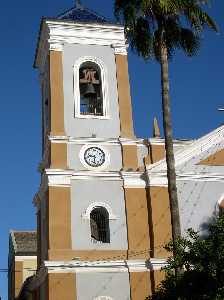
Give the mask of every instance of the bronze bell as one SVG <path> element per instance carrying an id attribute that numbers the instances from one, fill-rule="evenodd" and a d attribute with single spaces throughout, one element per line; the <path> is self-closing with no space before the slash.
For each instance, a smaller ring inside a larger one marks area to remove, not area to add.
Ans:
<path id="1" fill-rule="evenodd" d="M 84 94 L 83 92 L 84 97 L 85 97 L 87 98 L 96 96 L 96 91 L 93 84 L 91 83 L 87 83 L 85 87 Z"/>

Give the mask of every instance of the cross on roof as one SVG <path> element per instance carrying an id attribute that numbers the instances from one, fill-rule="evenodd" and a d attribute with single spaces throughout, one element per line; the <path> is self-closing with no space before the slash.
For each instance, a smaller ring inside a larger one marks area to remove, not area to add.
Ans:
<path id="1" fill-rule="evenodd" d="M 76 7 L 80 7 L 81 5 L 81 0 L 76 0 L 75 3 Z"/>

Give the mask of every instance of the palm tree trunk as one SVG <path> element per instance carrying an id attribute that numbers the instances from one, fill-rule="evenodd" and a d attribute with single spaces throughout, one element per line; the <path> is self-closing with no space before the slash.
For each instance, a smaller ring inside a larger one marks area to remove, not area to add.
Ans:
<path id="1" fill-rule="evenodd" d="M 167 47 L 162 42 L 161 47 L 161 75 L 162 97 L 163 123 L 165 139 L 166 158 L 167 166 L 168 189 L 170 206 L 171 214 L 172 232 L 172 236 L 174 243 L 174 257 L 176 253 L 175 248 L 175 242 L 181 234 L 180 223 L 178 200 L 176 182 L 176 178 L 175 163 L 173 145 L 173 137 L 171 119 L 170 105 L 169 92 L 169 79 L 168 58 Z"/>

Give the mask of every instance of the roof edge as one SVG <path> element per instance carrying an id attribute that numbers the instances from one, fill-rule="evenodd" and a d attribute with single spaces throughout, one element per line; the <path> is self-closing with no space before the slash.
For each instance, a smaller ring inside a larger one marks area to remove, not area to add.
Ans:
<path id="1" fill-rule="evenodd" d="M 212 139 L 218 138 L 218 137 L 223 139 L 223 135 L 221 138 L 220 136 L 220 132 L 224 132 L 224 125 L 219 126 L 219 127 L 205 135 L 196 140 L 190 144 L 186 146 L 185 150 L 181 149 L 177 151 L 174 155 L 175 155 L 175 167 L 177 167 L 183 163 L 183 161 L 188 161 L 195 156 L 195 152 L 196 150 L 204 145 L 213 145 L 211 142 Z M 164 170 L 165 171 L 167 167 L 166 164 L 166 160 L 165 158 L 151 165 L 147 165 L 146 167 L 148 172 L 152 171 L 152 172 L 156 171 L 160 171 Z M 202 151 L 206 152 L 207 150 L 205 149 Z"/>

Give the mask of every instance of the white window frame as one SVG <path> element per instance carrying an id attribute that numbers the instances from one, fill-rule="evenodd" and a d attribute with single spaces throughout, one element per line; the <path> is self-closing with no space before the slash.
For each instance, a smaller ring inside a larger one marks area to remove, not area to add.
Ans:
<path id="1" fill-rule="evenodd" d="M 96 208 L 101 207 L 105 208 L 108 212 L 109 216 L 109 220 L 117 220 L 118 218 L 117 216 L 113 214 L 113 211 L 111 207 L 107 203 L 101 202 L 93 202 L 95 203 L 91 203 L 85 211 L 85 212 L 82 213 L 82 218 L 88 220 L 90 220 L 90 215 L 92 211 Z"/>
<path id="2" fill-rule="evenodd" d="M 75 63 L 73 67 L 74 84 L 74 88 L 73 92 L 74 96 L 74 108 L 75 112 L 74 114 L 75 118 L 90 119 L 109 119 L 109 111 L 108 90 L 108 77 L 107 68 L 106 68 L 104 63 L 98 58 L 91 56 L 83 56 L 78 59 Z M 80 83 L 79 72 L 81 65 L 86 62 L 92 62 L 96 64 L 100 69 L 101 75 L 101 83 L 103 102 L 103 116 L 88 115 L 84 115 L 80 114 Z"/>

